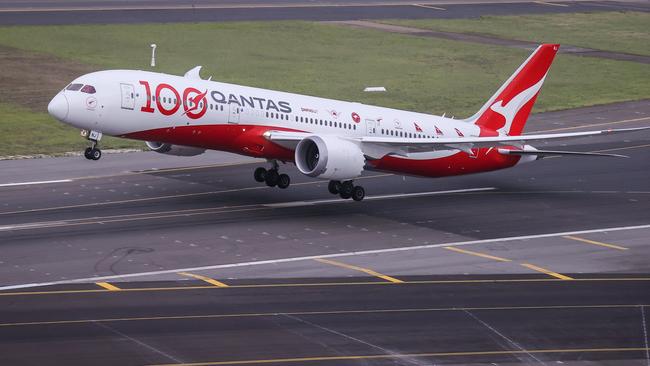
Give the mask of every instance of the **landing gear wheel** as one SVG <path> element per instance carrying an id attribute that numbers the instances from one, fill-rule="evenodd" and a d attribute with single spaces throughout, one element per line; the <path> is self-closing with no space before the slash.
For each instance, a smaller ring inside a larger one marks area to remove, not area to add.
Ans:
<path id="1" fill-rule="evenodd" d="M 341 187 L 341 182 L 339 181 L 330 181 L 328 185 L 328 189 L 330 193 L 335 195 L 339 194 Z"/>
<path id="2" fill-rule="evenodd" d="M 280 178 L 278 173 L 277 170 L 271 169 L 273 170 L 268 170 L 265 176 L 265 181 L 267 186 L 272 187 L 276 186 L 278 183 Z"/>
<path id="3" fill-rule="evenodd" d="M 92 154 L 91 156 L 92 149 L 91 147 L 87 147 L 84 152 L 84 155 L 86 159 L 91 160 L 92 158 Z"/>
<path id="4" fill-rule="evenodd" d="M 281 189 L 286 189 L 290 184 L 290 177 L 286 174 L 280 174 L 279 177 L 279 179 L 277 183 L 277 187 Z"/>
<path id="5" fill-rule="evenodd" d="M 352 197 L 354 186 L 351 181 L 348 181 L 343 183 L 342 182 L 339 192 L 340 197 L 344 199 L 348 199 Z"/>
<path id="6" fill-rule="evenodd" d="M 92 160 L 98 160 L 100 159 L 102 155 L 101 150 L 96 148 L 92 148 L 90 152 L 90 156 Z"/>
<path id="7" fill-rule="evenodd" d="M 364 199 L 365 195 L 365 191 L 363 187 L 359 186 L 355 186 L 352 191 L 352 199 L 355 201 L 361 201 Z"/>
<path id="8" fill-rule="evenodd" d="M 262 167 L 258 167 L 254 172 L 254 177 L 255 181 L 260 182 L 265 182 L 265 178 L 267 173 L 267 170 L 266 169 Z"/>

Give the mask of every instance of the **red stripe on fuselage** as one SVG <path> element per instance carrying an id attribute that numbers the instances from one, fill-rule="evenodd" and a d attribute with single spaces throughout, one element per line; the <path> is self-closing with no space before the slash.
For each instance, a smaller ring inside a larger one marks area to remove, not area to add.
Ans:
<path id="1" fill-rule="evenodd" d="M 470 174 L 497 170 L 511 167 L 517 164 L 520 158 L 519 156 L 500 154 L 496 149 L 484 148 L 472 150 L 476 153 L 476 157 L 471 157 L 465 152 L 460 151 L 453 155 L 447 157 L 441 158 L 421 160 L 411 159 L 395 156 L 387 156 L 381 159 L 367 162 L 373 168 L 371 169 L 400 173 L 400 174 L 429 177 L 443 177 Z"/>
<path id="2" fill-rule="evenodd" d="M 293 161 L 294 157 L 293 151 L 282 147 L 266 139 L 263 135 L 266 131 L 272 130 L 287 131 L 296 131 L 288 128 L 251 125 L 229 124 L 217 124 L 213 125 L 183 126 L 155 129 L 130 133 L 120 136 L 128 138 L 147 141 L 151 141 L 225 151 L 249 156 L 287 161 Z"/>
<path id="3" fill-rule="evenodd" d="M 125 134 L 120 137 L 147 141 L 151 141 L 225 151 L 254 157 L 294 162 L 294 152 L 266 139 L 263 134 L 269 130 L 305 132 L 281 127 L 233 124 L 216 124 L 214 125 L 184 126 L 155 129 Z M 431 159 L 419 160 L 393 156 L 387 156 L 378 160 L 368 160 L 368 166 L 372 169 L 387 171 L 402 174 L 429 177 L 441 177 L 476 173 L 502 169 L 514 166 L 520 160 L 519 156 L 499 154 L 496 149 L 490 148 L 474 149 L 475 157 L 471 157 L 465 152 L 460 152 L 447 157 Z"/>

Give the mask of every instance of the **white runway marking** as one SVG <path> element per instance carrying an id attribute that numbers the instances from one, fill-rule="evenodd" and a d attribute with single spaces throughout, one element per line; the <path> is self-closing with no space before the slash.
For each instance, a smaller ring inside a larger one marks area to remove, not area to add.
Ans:
<path id="1" fill-rule="evenodd" d="M 58 227 L 108 223 L 141 220 L 151 220 L 174 217 L 202 215 L 209 215 L 217 213 L 229 213 L 243 211 L 253 211 L 265 209 L 306 206 L 320 204 L 334 204 L 355 202 L 352 200 L 344 200 L 338 198 L 326 200 L 300 201 L 285 202 L 272 204 L 256 204 L 236 206 L 171 211 L 167 211 L 163 213 L 155 212 L 148 212 L 142 213 L 100 217 L 93 217 L 89 220 L 81 219 L 73 219 L 62 221 L 51 221 L 15 224 L 4 226 L 0 226 L 0 232 L 9 231 Z M 390 199 L 436 195 L 459 193 L 466 193 L 495 190 L 497 188 L 491 187 L 479 188 L 442 191 L 424 192 L 405 194 L 382 195 L 365 197 L 368 200 L 373 200 Z"/>
<path id="2" fill-rule="evenodd" d="M 484 187 L 480 188 L 476 188 L 452 190 L 424 192 L 383 195 L 368 196 L 364 198 L 365 201 L 374 200 L 405 198 L 426 196 L 459 193 L 466 193 L 486 191 L 496 190 L 496 187 Z M 338 197 L 333 199 L 305 201 L 297 201 L 269 204 L 265 204 L 262 206 L 274 208 L 297 207 L 331 203 L 346 203 L 355 202 L 352 200 L 342 200 Z"/>
<path id="3" fill-rule="evenodd" d="M 575 231 L 519 236 L 445 243 L 381 249 L 329 254 L 285 258 L 266 260 L 234 263 L 165 270 L 98 277 L 82 278 L 60 281 L 22 284 L 5 286 L 0 287 L 0 291 L 7 290 L 63 284 L 93 282 L 148 276 L 168 274 L 175 274 L 178 272 L 190 272 L 239 267 L 261 265 L 276 264 L 318 259 L 319 258 L 331 258 L 358 255 L 376 254 L 442 247 L 471 245 L 498 242 L 503 242 L 564 236 L 569 235 L 577 235 L 595 233 L 645 229 L 650 229 L 650 224 L 644 225 L 606 228 Z"/>
<path id="4" fill-rule="evenodd" d="M 28 182 L 10 183 L 0 184 L 0 187 L 11 187 L 15 186 L 32 185 L 48 184 L 55 183 L 63 183 L 72 182 L 72 180 L 70 179 L 62 179 L 64 180 L 59 180 L 39 181 Z"/>

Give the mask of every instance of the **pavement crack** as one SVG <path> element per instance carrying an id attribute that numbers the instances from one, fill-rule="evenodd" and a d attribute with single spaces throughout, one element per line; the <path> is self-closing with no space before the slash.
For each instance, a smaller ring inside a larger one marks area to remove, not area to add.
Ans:
<path id="1" fill-rule="evenodd" d="M 94 324 L 111 332 L 135 343 L 174 362 L 176 363 L 183 364 L 183 361 L 157 348 L 137 339 L 130 336 L 116 329 L 109 326 L 98 321 L 93 321 Z"/>
<path id="2" fill-rule="evenodd" d="M 120 248 L 117 248 L 103 257 L 103 258 L 96 262 L 94 267 L 95 273 L 102 274 L 106 272 L 109 272 L 115 275 L 119 275 L 118 274 L 115 269 L 115 267 L 130 255 L 135 254 L 150 253 L 154 251 L 154 248 L 136 247 L 124 247 Z M 109 262 L 110 258 L 114 258 L 115 259 Z M 106 267 L 108 268 L 101 268 Z"/>
<path id="3" fill-rule="evenodd" d="M 539 364 L 546 365 L 545 363 L 536 357 L 521 346 L 516 342 L 508 337 L 486 322 L 477 317 L 477 316 L 468 310 L 462 310 L 467 314 L 492 332 L 507 342 L 518 350 L 523 352 L 531 358 L 538 362 Z M 524 360 L 520 359 L 520 361 L 528 363 Z"/>
<path id="4" fill-rule="evenodd" d="M 332 329 L 317 324 L 293 315 L 287 314 L 278 314 L 283 316 L 319 329 L 329 333 L 334 334 L 355 342 L 360 343 L 380 351 L 388 355 L 392 356 L 397 360 L 404 365 L 431 366 L 435 366 L 435 363 L 424 363 L 414 358 L 382 347 L 363 340 Z"/>

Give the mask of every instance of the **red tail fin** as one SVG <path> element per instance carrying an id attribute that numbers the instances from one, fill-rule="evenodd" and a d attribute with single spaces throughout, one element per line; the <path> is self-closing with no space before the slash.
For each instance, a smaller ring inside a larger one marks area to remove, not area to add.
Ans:
<path id="1" fill-rule="evenodd" d="M 559 48 L 559 44 L 542 44 L 532 54 L 499 89 L 477 113 L 466 121 L 499 133 L 503 135 L 521 135 L 522 131 L 556 53 Z"/>

